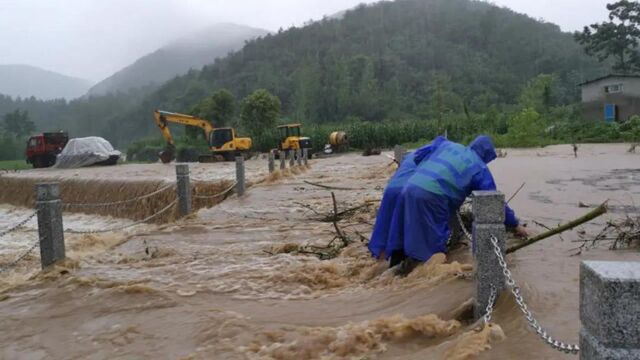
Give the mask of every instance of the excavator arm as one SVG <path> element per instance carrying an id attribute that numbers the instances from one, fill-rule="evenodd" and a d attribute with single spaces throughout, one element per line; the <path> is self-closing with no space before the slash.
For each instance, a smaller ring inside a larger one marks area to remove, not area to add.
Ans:
<path id="1" fill-rule="evenodd" d="M 188 115 L 157 110 L 154 113 L 154 117 L 155 121 L 167 143 L 165 150 L 159 154 L 160 158 L 163 163 L 167 163 L 175 159 L 175 143 L 168 124 L 169 123 L 183 124 L 181 125 L 200 127 L 205 133 L 206 139 L 209 139 L 210 134 L 214 131 L 214 127 L 206 120 L 201 119 Z"/>

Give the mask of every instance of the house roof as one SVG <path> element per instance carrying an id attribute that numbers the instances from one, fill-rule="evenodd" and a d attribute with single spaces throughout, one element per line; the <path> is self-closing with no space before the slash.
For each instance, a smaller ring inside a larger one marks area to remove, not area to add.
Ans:
<path id="1" fill-rule="evenodd" d="M 628 74 L 608 74 L 608 75 L 600 77 L 595 79 L 589 80 L 578 85 L 578 86 L 582 86 L 586 85 L 602 80 L 609 78 L 617 77 L 628 78 L 640 78 L 640 75 Z"/>

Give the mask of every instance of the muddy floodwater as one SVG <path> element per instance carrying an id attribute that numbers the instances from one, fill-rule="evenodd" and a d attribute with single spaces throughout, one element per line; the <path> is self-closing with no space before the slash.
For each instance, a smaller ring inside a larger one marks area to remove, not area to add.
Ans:
<path id="1" fill-rule="evenodd" d="M 255 182 L 242 199 L 232 196 L 216 206 L 202 209 L 188 218 L 166 224 L 142 224 L 120 232 L 97 235 L 65 235 L 69 260 L 45 272 L 40 272 L 37 248 L 14 268 L 0 274 L 0 359 L 425 359 L 574 359 L 578 357 L 556 352 L 540 341 L 527 325 L 509 293 L 504 293 L 497 303 L 493 327 L 477 332 L 467 316 L 474 283 L 461 274 L 472 272 L 470 250 L 464 246 L 434 258 L 406 278 L 397 278 L 368 256 L 366 246 L 378 201 L 393 168 L 387 156 L 362 157 L 354 153 L 310 161 L 309 167 L 266 179 L 266 159 L 249 162 Z M 579 327 L 579 263 L 584 260 L 640 260 L 638 250 L 610 251 L 604 246 L 577 254 L 578 232 L 595 235 L 609 219 L 638 215 L 635 206 L 640 204 L 640 154 L 627 153 L 628 145 L 581 145 L 576 159 L 570 145 L 524 150 L 507 150 L 508 155 L 490 164 L 499 187 L 508 197 L 526 183 L 511 204 L 520 218 L 536 231 L 545 230 L 534 222 L 550 226 L 573 219 L 608 199 L 611 212 L 589 224 L 516 252 L 507 260 L 535 317 L 555 338 L 577 344 Z M 335 227 L 326 218 L 333 208 L 330 192 L 305 181 L 349 189 L 335 191 L 339 211 L 355 208 L 338 225 L 354 241 L 335 258 L 327 260 L 294 251 L 303 245 L 325 246 L 335 238 Z M 56 178 L 107 176 L 123 180 L 154 175 L 173 182 L 173 168 L 156 164 L 119 166 L 111 168 L 56 171 Z M 0 239 L 0 268 L 29 248 L 38 239 L 34 219 L 17 231 Z M 133 222 L 126 219 L 74 213 L 64 215 L 65 228 L 107 228 Z M 233 175 L 233 164 L 197 164 L 193 168 L 194 177 L 222 178 Z M 34 210 L 0 204 L 0 231 L 28 216 Z M 44 169 L 10 175 L 21 177 L 52 177 Z"/>

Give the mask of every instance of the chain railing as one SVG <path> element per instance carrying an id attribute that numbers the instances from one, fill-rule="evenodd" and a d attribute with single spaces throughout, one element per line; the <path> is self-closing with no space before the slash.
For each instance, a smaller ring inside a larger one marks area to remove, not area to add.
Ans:
<path id="1" fill-rule="evenodd" d="M 230 187 L 221 192 L 217 194 L 211 195 L 194 195 L 193 197 L 197 199 L 210 199 L 217 198 L 221 196 L 223 196 L 227 194 L 231 191 L 237 186 L 237 182 L 234 182 Z"/>
<path id="2" fill-rule="evenodd" d="M 492 319 L 492 315 L 497 295 L 497 289 L 492 284 L 491 290 L 490 297 L 489 297 L 484 317 L 483 316 L 485 326 L 490 324 Z"/>
<path id="3" fill-rule="evenodd" d="M 37 210 L 30 215 L 26 218 L 15 225 L 9 228 L 2 231 L 0 231 L 0 239 L 8 234 L 13 232 L 25 225 L 36 216 L 38 212 L 37 213 Z"/>
<path id="4" fill-rule="evenodd" d="M 0 267 L 0 273 L 2 273 L 11 269 L 17 266 L 20 261 L 21 261 L 31 253 L 35 248 L 39 246 L 39 239 L 37 239 L 30 248 L 19 256 L 14 260 L 8 264 L 2 267 Z"/>
<path id="5" fill-rule="evenodd" d="M 62 207 L 73 208 L 84 208 L 105 207 L 122 205 L 142 200 L 154 196 L 163 192 L 175 186 L 175 184 L 169 184 L 161 188 L 148 194 L 143 195 L 130 199 L 120 201 L 97 203 L 64 203 Z"/>
<path id="6" fill-rule="evenodd" d="M 506 279 L 506 284 L 510 288 L 521 311 L 525 317 L 530 327 L 535 330 L 542 340 L 554 349 L 560 351 L 567 353 L 577 354 L 580 350 L 579 346 L 575 344 L 567 344 L 557 340 L 550 336 L 543 327 L 539 325 L 538 321 L 534 318 L 525 301 L 522 296 L 520 287 L 516 283 L 512 276 L 512 274 L 508 267 L 498 243 L 498 239 L 492 235 L 491 237 L 491 241 L 500 266 Z"/>
<path id="7" fill-rule="evenodd" d="M 66 233 L 75 234 L 95 234 L 112 232 L 124 230 L 131 227 L 150 221 L 161 215 L 167 211 L 178 203 L 178 199 L 176 199 L 164 208 L 152 215 L 144 219 L 137 221 L 133 223 L 117 227 L 107 229 L 95 230 L 65 230 Z"/>

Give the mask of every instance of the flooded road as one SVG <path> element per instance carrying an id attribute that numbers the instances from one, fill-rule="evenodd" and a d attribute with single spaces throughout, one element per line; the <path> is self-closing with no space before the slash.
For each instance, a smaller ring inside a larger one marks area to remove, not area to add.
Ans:
<path id="1" fill-rule="evenodd" d="M 46 273 L 38 272 L 39 260 L 37 250 L 12 270 L 0 274 L 0 358 L 130 359 L 135 358 L 211 359 L 349 359 L 353 358 L 406 359 L 571 359 L 576 357 L 555 352 L 537 339 L 507 292 L 499 299 L 494 318 L 496 326 L 484 332 L 474 332 L 468 318 L 469 302 L 473 294 L 473 282 L 457 275 L 471 271 L 469 250 L 463 247 L 451 252 L 448 259 L 438 255 L 404 279 L 396 278 L 368 255 L 365 244 L 377 206 L 359 208 L 338 224 L 354 242 L 333 259 L 321 261 L 316 255 L 290 252 L 304 245 L 325 246 L 336 236 L 332 222 L 317 221 L 332 211 L 331 193 L 305 181 L 352 189 L 335 192 L 340 211 L 378 200 L 393 169 L 386 156 L 362 157 L 351 153 L 333 158 L 312 160 L 310 169 L 301 169 L 282 178 L 263 181 L 251 187 L 243 199 L 232 197 L 215 207 L 200 210 L 195 216 L 165 225 L 141 225 L 121 233 L 101 235 L 66 235 L 70 261 Z M 520 217 L 539 232 L 533 220 L 551 227 L 588 212 L 577 204 L 597 205 L 608 199 L 613 211 L 581 229 L 593 234 L 608 220 L 635 211 L 634 203 L 640 203 L 640 155 L 626 153 L 627 145 L 582 145 L 575 160 L 570 146 L 508 151 L 508 155 L 490 165 L 501 190 L 510 197 L 525 181 L 524 189 L 510 202 Z M 604 247 L 575 255 L 577 234 L 574 230 L 509 255 L 509 264 L 535 317 L 555 338 L 574 343 L 578 341 L 578 273 L 580 261 L 589 259 L 640 260 L 638 251 L 609 251 Z M 5 264 L 37 239 L 34 221 L 0 241 L 0 264 Z M 127 220 L 91 215 L 65 214 L 65 228 L 126 224 Z M 0 229 L 28 216 L 31 210 L 2 206 Z M 140 170 L 156 174 L 168 170 L 149 165 Z M 199 174 L 215 174 L 206 164 L 198 164 Z M 125 168 L 127 174 L 135 173 L 136 164 Z"/>

